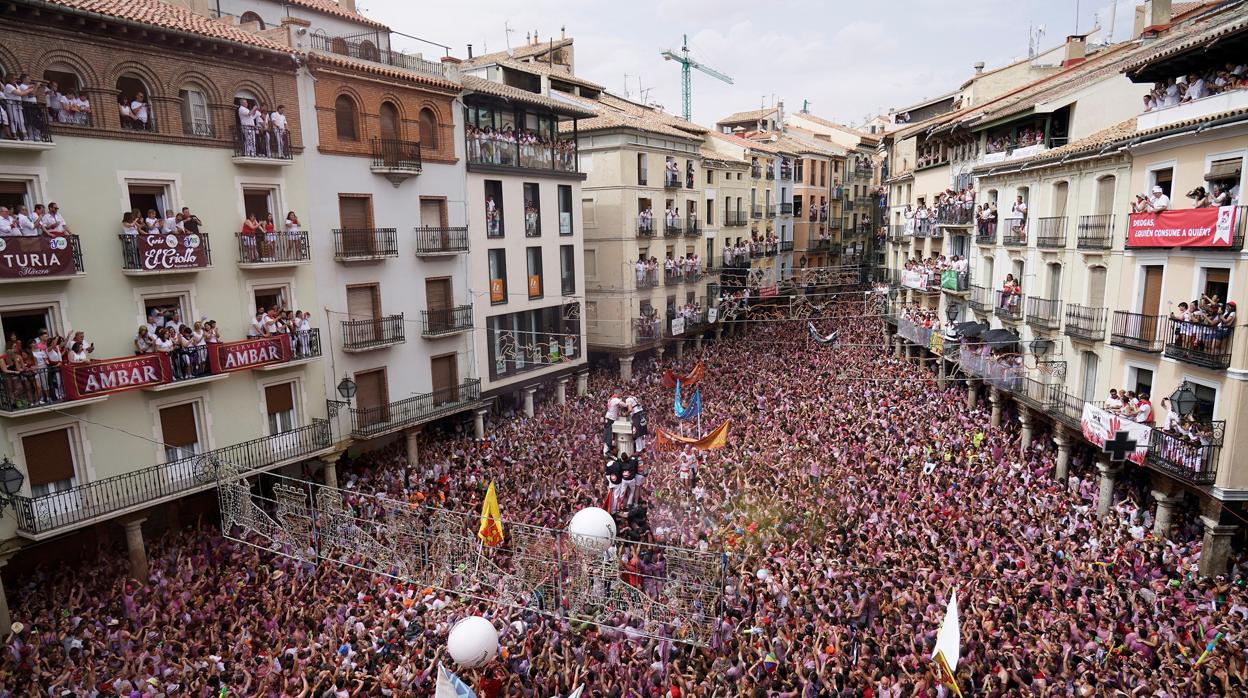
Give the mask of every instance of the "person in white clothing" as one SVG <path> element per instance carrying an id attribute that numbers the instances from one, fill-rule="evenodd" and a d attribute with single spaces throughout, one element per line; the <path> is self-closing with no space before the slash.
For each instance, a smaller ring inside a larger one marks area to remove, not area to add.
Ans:
<path id="1" fill-rule="evenodd" d="M 34 237 L 39 234 L 37 229 L 36 222 L 37 218 L 31 215 L 28 211 L 26 206 L 18 206 L 16 220 L 17 227 L 19 235 L 27 237 Z"/>
<path id="2" fill-rule="evenodd" d="M 1159 213 L 1168 210 L 1170 203 L 1169 197 L 1165 195 L 1164 191 L 1161 186 L 1154 185 L 1152 189 L 1152 194 L 1149 199 L 1149 207 L 1152 212 Z"/>
<path id="3" fill-rule="evenodd" d="M 55 236 L 61 236 L 73 233 L 59 212 L 59 207 L 57 203 L 51 201 L 48 206 L 40 221 L 41 226 L 47 234 Z"/>
<path id="4" fill-rule="evenodd" d="M 256 114 L 248 99 L 239 99 L 239 105 L 237 110 L 244 156 L 252 157 L 256 155 L 256 127 L 255 120 Z"/>
<path id="5" fill-rule="evenodd" d="M 138 92 L 129 105 L 131 117 L 133 120 L 133 127 L 140 130 L 149 130 L 149 106 L 143 92 Z"/>
<path id="6" fill-rule="evenodd" d="M 6 207 L 0 205 L 0 236 L 10 236 L 19 234 L 16 228 L 16 222 L 11 214 L 10 210 Z"/>
<path id="7" fill-rule="evenodd" d="M 269 122 L 273 137 L 275 149 L 274 157 L 284 158 L 286 155 L 287 141 L 287 118 L 284 113 L 284 105 L 279 104 L 276 110 L 269 115 Z"/>

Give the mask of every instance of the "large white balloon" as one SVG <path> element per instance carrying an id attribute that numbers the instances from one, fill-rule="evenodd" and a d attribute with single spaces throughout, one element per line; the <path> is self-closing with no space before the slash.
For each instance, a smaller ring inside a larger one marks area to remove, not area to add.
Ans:
<path id="1" fill-rule="evenodd" d="M 498 632 L 490 621 L 480 616 L 468 616 L 455 624 L 450 631 L 447 644 L 447 650 L 453 660 L 460 666 L 466 668 L 475 668 L 493 661 L 498 653 Z"/>
<path id="2" fill-rule="evenodd" d="M 610 513 L 603 509 L 596 507 L 588 507 L 581 510 L 574 515 L 568 527 L 568 534 L 573 544 L 589 550 L 601 551 L 610 547 L 616 534 L 616 524 Z"/>

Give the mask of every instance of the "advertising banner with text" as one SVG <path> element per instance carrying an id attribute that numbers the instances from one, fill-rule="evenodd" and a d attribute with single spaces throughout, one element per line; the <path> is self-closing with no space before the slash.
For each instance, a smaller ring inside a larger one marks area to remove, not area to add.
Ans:
<path id="1" fill-rule="evenodd" d="M 248 369 L 264 365 L 288 361 L 290 357 L 290 340 L 284 336 L 273 336 L 239 341 L 209 344 L 209 363 L 212 374 L 217 374 Z"/>
<path id="2" fill-rule="evenodd" d="M 168 353 L 158 353 L 124 358 L 104 360 L 78 364 L 62 364 L 61 375 L 67 400 L 75 400 L 167 383 L 172 380 L 172 367 Z"/>
<path id="3" fill-rule="evenodd" d="M 71 276 L 77 272 L 70 240 L 63 236 L 57 237 L 39 236 L 35 237 L 5 236 L 0 238 L 0 279 L 32 279 Z"/>
<path id="4" fill-rule="evenodd" d="M 1159 213 L 1134 213 L 1130 215 L 1127 236 L 1128 247 L 1198 247 L 1223 248 L 1231 246 L 1236 228 L 1239 211 L 1233 206 L 1177 210 L 1169 210 Z"/>
<path id="5" fill-rule="evenodd" d="M 138 261 L 142 269 L 149 271 L 157 271 L 177 269 L 195 269 L 208 267 L 209 257 L 203 244 L 204 239 L 201 235 L 192 233 L 146 234 L 137 236 Z"/>

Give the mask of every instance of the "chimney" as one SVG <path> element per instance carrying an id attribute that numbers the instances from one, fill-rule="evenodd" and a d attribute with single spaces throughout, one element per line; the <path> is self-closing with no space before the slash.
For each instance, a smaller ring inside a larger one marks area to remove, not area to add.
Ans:
<path id="1" fill-rule="evenodd" d="M 1071 35 L 1066 37 L 1064 58 L 1062 64 L 1063 68 L 1075 65 L 1086 60 L 1087 35 Z"/>
<path id="2" fill-rule="evenodd" d="M 1172 19 L 1172 4 L 1171 0 L 1148 0 L 1147 5 L 1147 15 L 1144 29 L 1144 33 L 1158 32 L 1163 30 L 1169 26 Z"/>
<path id="3" fill-rule="evenodd" d="M 1145 21 L 1146 7 L 1143 5 L 1139 5 L 1134 8 L 1135 17 L 1133 27 L 1132 38 L 1139 38 L 1143 33 L 1145 25 Z"/>
<path id="4" fill-rule="evenodd" d="M 561 40 L 566 39 L 566 26 L 561 26 Z"/>
<path id="5" fill-rule="evenodd" d="M 473 48 L 472 44 L 467 44 L 467 56 L 470 61 L 473 57 Z"/>
<path id="6" fill-rule="evenodd" d="M 341 9 L 347 12 L 353 13 L 357 13 L 356 0 L 337 0 L 340 8 Z"/>
<path id="7" fill-rule="evenodd" d="M 784 104 L 783 100 L 779 100 L 777 104 L 777 117 L 776 130 L 782 130 L 784 127 Z"/>
<path id="8" fill-rule="evenodd" d="M 977 75 L 982 73 L 985 67 L 985 62 L 979 61 L 974 64 L 973 67 Z"/>

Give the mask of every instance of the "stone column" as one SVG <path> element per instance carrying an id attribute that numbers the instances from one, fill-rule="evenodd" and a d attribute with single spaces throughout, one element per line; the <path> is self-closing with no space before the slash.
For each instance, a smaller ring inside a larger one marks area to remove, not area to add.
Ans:
<path id="1" fill-rule="evenodd" d="M 536 391 L 536 387 L 528 387 L 524 389 L 524 414 L 528 417 L 533 417 L 535 412 L 534 401 L 534 396 Z"/>
<path id="2" fill-rule="evenodd" d="M 149 577 L 149 566 L 141 526 L 147 517 L 135 517 L 121 522 L 125 530 L 126 542 L 128 551 L 130 566 L 129 572 L 131 577 L 145 584 Z"/>
<path id="3" fill-rule="evenodd" d="M 967 380 L 967 388 L 966 409 L 969 411 L 975 408 L 977 401 L 977 387 L 974 379 Z"/>
<path id="4" fill-rule="evenodd" d="M 895 347 L 894 356 L 899 359 L 902 358 L 903 347 L 903 343 L 901 337 L 894 337 L 894 349 Z"/>
<path id="5" fill-rule="evenodd" d="M 1019 415 L 1021 426 L 1021 448 L 1024 452 L 1030 447 L 1033 437 L 1033 431 L 1034 419 L 1030 409 L 1020 403 L 1019 408 Z"/>
<path id="6" fill-rule="evenodd" d="M 1204 577 L 1212 577 L 1226 572 L 1232 537 L 1237 527 L 1233 525 L 1220 524 L 1217 520 L 1202 515 L 1201 520 L 1205 528 L 1199 564 L 1199 574 Z"/>
<path id="7" fill-rule="evenodd" d="M 656 349 L 656 359 L 660 364 L 663 360 L 666 349 L 664 345 L 660 344 Z"/>
<path id="8" fill-rule="evenodd" d="M 937 384 L 939 389 L 943 391 L 946 387 L 946 363 L 943 357 L 937 357 L 936 360 L 938 364 L 937 369 Z"/>
<path id="9" fill-rule="evenodd" d="M 1170 527 L 1174 521 L 1175 512 L 1182 499 L 1182 494 L 1174 494 L 1163 491 L 1153 490 L 1152 495 L 1156 502 L 1156 512 L 1153 529 L 1154 536 L 1158 538 L 1168 538 Z"/>
<path id="10" fill-rule="evenodd" d="M 715 338 L 716 342 L 722 341 L 723 332 L 723 328 L 722 324 L 716 327 L 715 332 Z"/>
<path id="11" fill-rule="evenodd" d="M 628 382 L 632 380 L 632 370 L 633 356 L 621 356 L 619 359 L 620 379 L 625 382 Z"/>
<path id="12" fill-rule="evenodd" d="M 1068 473 L 1070 457 L 1070 451 L 1072 443 L 1070 436 L 1065 428 L 1060 426 L 1055 426 L 1054 441 L 1058 447 L 1054 478 L 1058 485 L 1064 488 L 1068 487 Z"/>
<path id="13" fill-rule="evenodd" d="M 1107 456 L 1098 456 L 1098 461 L 1096 466 L 1099 476 L 1099 493 L 1097 507 L 1097 516 L 1103 518 L 1108 515 L 1112 504 L 1113 494 L 1116 479 L 1120 471 L 1120 467 L 1110 462 Z"/>
<path id="14" fill-rule="evenodd" d="M 577 373 L 577 396 L 583 396 L 587 395 L 588 389 L 588 378 L 589 372 L 587 371 L 581 371 Z"/>
<path id="15" fill-rule="evenodd" d="M 699 334 L 695 339 L 695 350 L 701 350 L 703 341 L 703 335 Z"/>
<path id="16" fill-rule="evenodd" d="M 556 400 L 558 405 L 566 405 L 567 386 L 569 381 L 569 378 L 565 376 L 557 380 L 556 395 Z"/>
<path id="17" fill-rule="evenodd" d="M 479 441 L 485 439 L 485 417 L 488 412 L 488 408 L 477 408 L 474 413 L 474 438 Z"/>
<path id="18" fill-rule="evenodd" d="M 406 443 L 406 456 L 409 468 L 416 468 L 419 462 L 419 453 L 418 440 L 419 428 L 410 428 L 404 431 Z"/>
<path id="19" fill-rule="evenodd" d="M 336 458 L 326 458 L 322 460 L 323 464 L 322 475 L 325 485 L 332 488 L 338 488 L 338 483 L 336 469 Z"/>
<path id="20" fill-rule="evenodd" d="M 991 408 L 991 426 L 995 428 L 1001 426 L 1002 408 L 1003 398 L 998 388 L 991 386 L 989 397 Z"/>
<path id="21" fill-rule="evenodd" d="M 2 578 L 0 578 L 0 636 L 6 635 L 11 627 L 12 620 L 3 584 Z M 0 572 L 8 562 L 16 551 L 11 551 L 0 554 Z"/>
<path id="22" fill-rule="evenodd" d="M 677 360 L 683 360 L 685 339 L 680 337 L 676 337 L 675 342 L 676 356 Z"/>

